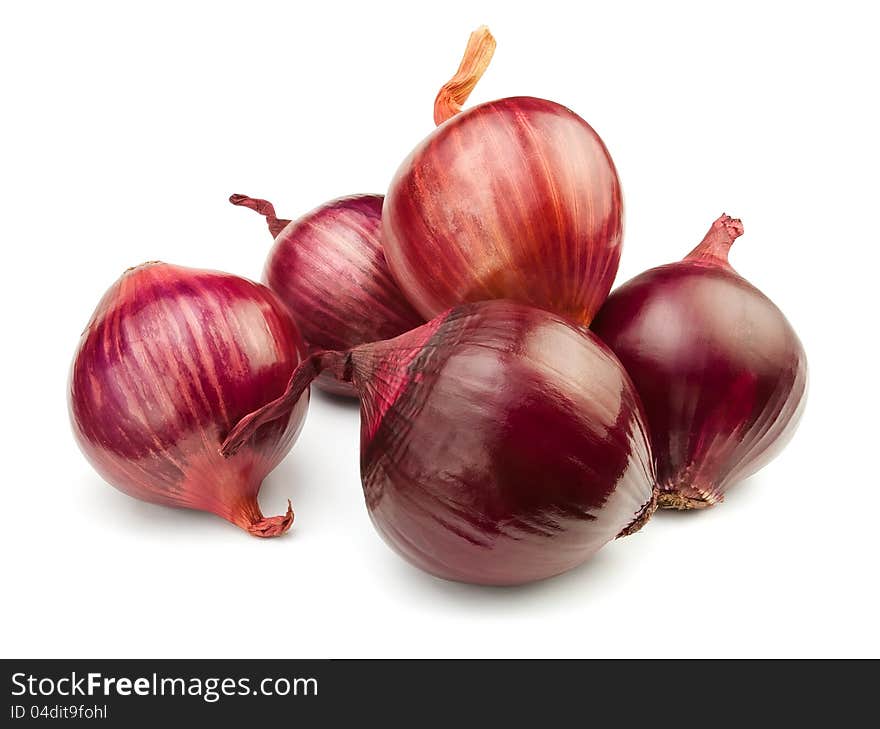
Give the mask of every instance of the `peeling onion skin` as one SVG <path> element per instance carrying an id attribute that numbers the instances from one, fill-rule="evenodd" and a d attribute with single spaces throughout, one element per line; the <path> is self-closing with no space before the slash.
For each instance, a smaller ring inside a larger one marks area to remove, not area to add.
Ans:
<path id="1" fill-rule="evenodd" d="M 730 246 L 743 231 L 741 222 L 724 215 L 717 219 L 701 244 L 682 261 L 649 270 L 616 289 L 607 300 L 592 327 L 621 359 L 642 398 L 650 427 L 660 487 L 659 503 L 662 507 L 684 509 L 704 508 L 720 502 L 729 488 L 760 469 L 779 453 L 794 433 L 806 401 L 807 365 L 803 346 L 786 318 L 773 302 L 733 270 L 727 259 Z"/>
<path id="2" fill-rule="evenodd" d="M 392 338 L 424 323 L 424 319 L 415 311 L 399 289 L 388 268 L 382 247 L 381 224 L 383 196 L 370 194 L 345 197 L 328 202 L 293 222 L 277 218 L 271 202 L 234 194 L 229 200 L 234 204 L 249 207 L 264 215 L 275 241 L 264 270 L 263 280 L 286 304 L 296 320 L 310 350 L 347 349 L 363 343 Z M 357 396 L 351 385 L 324 374 L 315 381 L 319 387 L 334 394 Z"/>
<path id="3" fill-rule="evenodd" d="M 419 568 L 445 579 L 506 586 L 549 577 L 580 565 L 607 542 L 642 525 L 655 508 L 653 463 L 640 403 L 630 381 L 617 359 L 597 338 L 562 317 L 515 302 L 500 300 L 464 305 L 443 314 L 419 328 L 388 341 L 363 345 L 349 351 L 313 354 L 294 374 L 285 396 L 247 417 L 233 429 L 223 448 L 231 455 L 255 428 L 282 416 L 319 372 L 326 371 L 355 385 L 361 396 L 361 475 L 367 508 L 377 530 L 393 549 Z"/>
<path id="4" fill-rule="evenodd" d="M 579 324 L 588 325 L 610 291 L 619 264 L 623 230 L 623 200 L 616 169 L 605 145 L 590 125 L 569 109 L 551 101 L 529 97 L 504 98 L 456 113 L 488 64 L 494 45 L 484 46 L 488 30 L 480 29 L 473 34 L 459 72 L 437 97 L 435 119 L 439 125 L 401 164 L 387 192 L 383 214 L 384 248 L 391 271 L 414 306 L 426 319 L 462 302 L 509 298 L 562 314 Z"/>
<path id="5" fill-rule="evenodd" d="M 286 515 L 263 517 L 256 498 L 263 479 L 288 453 L 302 426 L 308 404 L 308 392 L 293 403 L 287 415 L 254 432 L 235 457 L 225 460 L 218 449 L 231 428 L 242 416 L 283 393 L 293 371 L 305 355 L 305 347 L 293 319 L 275 295 L 265 286 L 228 274 L 152 262 L 128 270 L 104 295 L 81 338 L 72 368 L 69 389 L 69 409 L 76 440 L 89 462 L 105 480 L 126 494 L 153 503 L 209 511 L 260 537 L 276 536 L 288 530 L 294 518 L 289 503 Z"/>

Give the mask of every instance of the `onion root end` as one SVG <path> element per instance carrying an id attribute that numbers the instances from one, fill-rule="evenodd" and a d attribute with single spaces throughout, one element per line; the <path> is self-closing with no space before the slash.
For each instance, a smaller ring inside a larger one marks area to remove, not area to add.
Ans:
<path id="1" fill-rule="evenodd" d="M 620 532 L 616 538 L 626 537 L 633 534 L 642 528 L 657 510 L 659 502 L 659 490 L 655 488 L 650 499 L 631 523 Z"/>
<path id="2" fill-rule="evenodd" d="M 664 491 L 659 495 L 658 502 L 659 509 L 671 509 L 684 511 L 705 509 L 714 505 L 717 501 L 712 501 L 703 497 L 696 497 L 688 496 L 676 491 Z"/>

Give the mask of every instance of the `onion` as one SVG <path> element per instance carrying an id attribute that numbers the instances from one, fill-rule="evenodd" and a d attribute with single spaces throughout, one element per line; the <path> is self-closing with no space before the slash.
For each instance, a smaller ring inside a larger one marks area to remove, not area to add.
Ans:
<path id="1" fill-rule="evenodd" d="M 744 231 L 741 222 L 723 214 L 712 226 L 705 238 L 683 261 L 646 271 L 611 293 L 592 326 L 622 361 L 640 394 L 647 413 L 657 465 L 661 506 L 682 509 L 701 508 L 720 502 L 730 486 L 757 471 L 781 450 L 793 433 L 804 406 L 807 381 L 807 364 L 801 343 L 785 316 L 768 298 L 733 270 L 728 261 L 729 246 Z"/>
<path id="2" fill-rule="evenodd" d="M 390 341 L 362 345 L 348 351 L 315 353 L 296 369 L 284 396 L 245 417 L 230 433 L 222 452 L 233 455 L 264 424 L 286 417 L 316 375 L 325 371 L 353 385 L 361 395 L 361 473 L 367 508 L 378 531 L 395 550 L 415 565 L 442 578 L 486 584 L 516 584 L 551 576 L 577 566 L 615 536 L 637 530 L 653 510 L 653 464 L 638 397 L 618 360 L 595 336 L 562 317 L 515 302 L 501 300 L 464 305 Z"/>
<path id="3" fill-rule="evenodd" d="M 424 319 L 415 311 L 403 295 L 389 272 L 381 244 L 381 214 L 383 197 L 379 195 L 356 195 L 335 200 L 319 207 L 294 222 L 278 219 L 271 202 L 234 194 L 229 201 L 255 210 L 266 217 L 270 231 L 276 240 L 265 267 L 264 280 L 290 309 L 310 350 L 347 349 L 363 343 L 392 338 L 424 323 Z M 338 394 L 357 395 L 350 384 L 340 382 L 328 375 L 321 375 L 315 383 L 324 389 Z"/>
<path id="4" fill-rule="evenodd" d="M 462 105 L 487 67 L 496 43 L 485 26 L 472 33 L 459 72 L 440 92 L 435 103 L 435 120 L 440 126 L 403 161 L 392 182 L 383 209 L 384 248 L 389 265 L 403 292 L 426 319 L 462 302 L 510 298 L 566 315 L 578 324 L 588 324 L 609 292 L 617 270 L 621 250 L 623 205 L 619 181 L 610 155 L 596 132 L 576 114 L 555 102 L 529 97 L 506 98 L 459 112 Z"/>
<path id="5" fill-rule="evenodd" d="M 145 501 L 213 512 L 256 536 L 267 537 L 284 533 L 294 520 L 289 501 L 286 515 L 264 518 L 256 498 L 263 479 L 288 452 L 298 434 L 307 410 L 308 392 L 295 400 L 285 416 L 252 433 L 234 458 L 224 460 L 218 448 L 237 419 L 281 394 L 305 350 L 296 325 L 282 304 L 268 288 L 236 276 L 152 262 L 128 270 L 104 295 L 81 338 L 71 372 L 69 406 L 74 433 L 84 454 L 101 476 L 121 491 Z"/>

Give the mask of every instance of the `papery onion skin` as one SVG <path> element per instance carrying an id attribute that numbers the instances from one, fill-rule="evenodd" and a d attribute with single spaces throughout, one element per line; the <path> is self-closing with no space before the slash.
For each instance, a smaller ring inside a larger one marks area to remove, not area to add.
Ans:
<path id="1" fill-rule="evenodd" d="M 473 87 L 462 83 L 469 76 L 459 68 L 459 82 L 438 95 L 435 120 L 444 122 L 403 161 L 388 190 L 383 213 L 384 249 L 390 268 L 406 296 L 427 319 L 458 303 L 509 298 L 563 314 L 579 324 L 588 325 L 611 288 L 619 263 L 623 229 L 623 200 L 616 169 L 605 145 L 590 125 L 572 111 L 552 101 L 529 97 L 506 98 L 477 106 L 452 116 Z M 473 56 L 470 79 L 479 78 L 492 54 L 482 43 L 488 31 L 473 34 L 462 66 Z"/>
<path id="2" fill-rule="evenodd" d="M 85 456 L 104 479 L 123 492 L 146 501 L 213 512 L 258 537 L 276 536 L 288 530 L 294 518 L 289 503 L 286 515 L 264 518 L 256 497 L 264 477 L 281 461 L 296 439 L 307 411 L 308 393 L 303 394 L 284 417 L 255 432 L 234 458 L 224 459 L 218 449 L 231 428 L 244 415 L 281 394 L 294 370 L 306 353 L 300 334 L 285 307 L 267 287 L 224 273 L 153 262 L 129 269 L 105 294 L 82 335 L 72 368 L 69 391 L 69 409 L 75 436 Z"/>
<path id="3" fill-rule="evenodd" d="M 230 201 L 256 210 L 265 216 L 275 242 L 265 265 L 263 280 L 286 304 L 296 320 L 310 350 L 347 349 L 363 343 L 392 338 L 424 323 L 424 319 L 414 310 L 391 275 L 384 256 L 381 234 L 382 195 L 364 194 L 336 199 L 318 207 L 295 221 L 278 219 L 271 202 L 233 194 Z M 324 373 L 315 383 L 323 389 L 341 395 L 357 396 L 351 385 Z"/>
<path id="4" fill-rule="evenodd" d="M 806 401 L 807 365 L 803 346 L 787 319 L 773 302 L 731 268 L 727 258 L 729 247 L 743 231 L 741 222 L 724 215 L 716 220 L 703 242 L 682 261 L 649 270 L 616 289 L 606 301 L 592 327 L 619 357 L 633 380 L 646 409 L 657 466 L 661 507 L 684 509 L 703 508 L 718 503 L 732 485 L 757 471 L 777 454 L 793 435 Z"/>
<path id="5" fill-rule="evenodd" d="M 442 578 L 482 584 L 518 584 L 551 576 L 577 566 L 618 535 L 636 530 L 653 510 L 653 464 L 640 402 L 621 364 L 597 338 L 562 317 L 512 301 L 492 301 L 460 306 L 393 340 L 364 345 L 348 352 L 315 353 L 295 372 L 285 396 L 244 419 L 231 433 L 223 451 L 232 454 L 253 429 L 282 415 L 319 371 L 328 371 L 353 383 L 361 395 L 361 473 L 367 508 L 378 531 L 397 552 L 418 567 Z"/>

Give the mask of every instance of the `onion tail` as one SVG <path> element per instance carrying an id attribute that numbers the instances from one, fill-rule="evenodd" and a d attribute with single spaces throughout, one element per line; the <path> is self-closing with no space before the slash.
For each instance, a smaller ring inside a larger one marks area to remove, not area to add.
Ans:
<path id="1" fill-rule="evenodd" d="M 288 415 L 314 379 L 326 369 L 331 368 L 337 380 L 344 382 L 351 382 L 350 354 L 343 352 L 331 352 L 315 352 L 302 361 L 294 371 L 284 392 L 281 396 L 243 417 L 230 432 L 221 446 L 220 453 L 227 458 L 233 456 L 255 433 L 263 425 Z"/>
<path id="2" fill-rule="evenodd" d="M 476 29 L 470 36 L 462 60 L 456 73 L 440 90 L 435 100 L 434 111 L 434 121 L 438 126 L 462 111 L 463 105 L 488 67 L 496 47 L 496 41 L 485 24 Z"/>
<path id="3" fill-rule="evenodd" d="M 255 198 L 240 194 L 232 194 L 229 199 L 232 204 L 249 208 L 257 212 L 265 217 L 271 235 L 275 238 L 292 221 L 285 219 L 277 218 L 273 203 L 266 200 Z"/>
<path id="4" fill-rule="evenodd" d="M 723 214 L 715 220 L 702 241 L 686 256 L 684 260 L 695 260 L 707 262 L 732 270 L 728 260 L 729 251 L 734 241 L 743 234 L 744 230 L 741 220 L 732 218 L 728 214 Z"/>
<path id="5" fill-rule="evenodd" d="M 294 515 L 289 498 L 286 513 L 282 515 L 264 517 L 255 499 L 250 503 L 244 504 L 235 514 L 229 517 L 230 521 L 254 536 L 264 538 L 280 536 L 289 530 L 294 520 Z"/>

